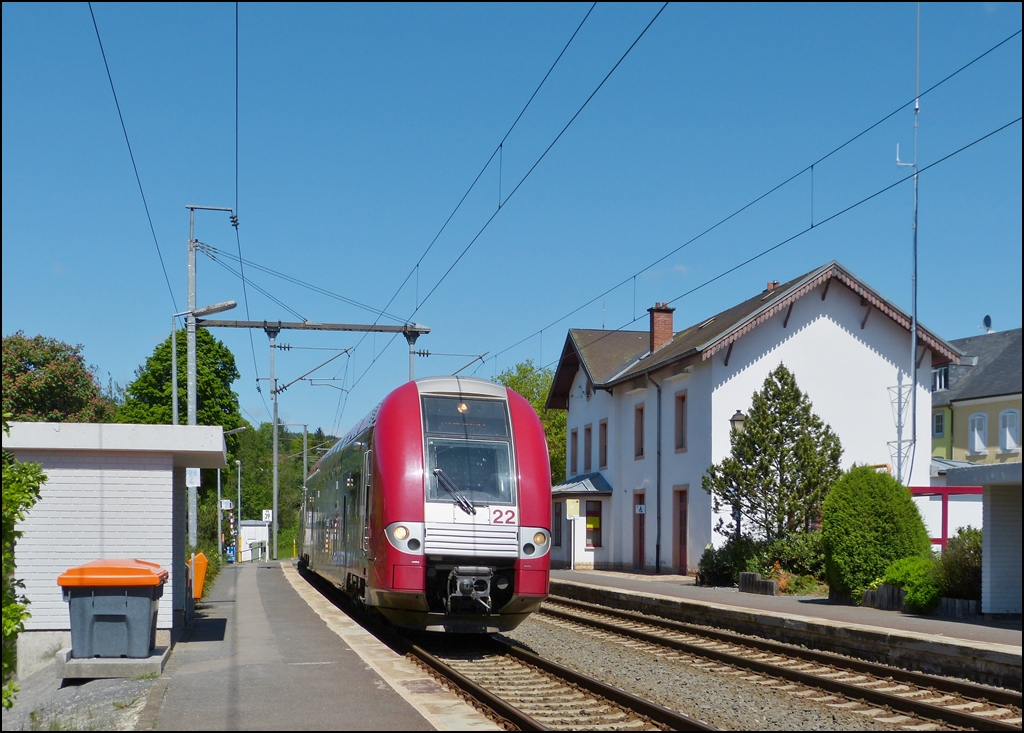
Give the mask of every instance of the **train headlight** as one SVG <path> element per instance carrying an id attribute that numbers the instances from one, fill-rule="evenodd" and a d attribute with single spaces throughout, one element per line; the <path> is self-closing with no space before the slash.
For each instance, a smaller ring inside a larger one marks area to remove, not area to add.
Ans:
<path id="1" fill-rule="evenodd" d="M 393 534 L 396 540 L 400 541 L 404 541 L 408 537 L 410 533 L 408 528 L 400 525 L 394 528 Z"/>
<path id="2" fill-rule="evenodd" d="M 536 532 L 533 538 L 534 543 L 539 546 L 543 546 L 546 543 L 547 539 L 544 533 L 540 532 Z"/>

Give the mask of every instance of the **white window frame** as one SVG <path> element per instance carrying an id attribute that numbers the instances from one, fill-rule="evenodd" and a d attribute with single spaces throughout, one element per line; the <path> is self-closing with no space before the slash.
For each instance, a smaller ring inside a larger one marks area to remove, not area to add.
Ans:
<path id="1" fill-rule="evenodd" d="M 1020 412 L 1014 409 L 1008 409 L 999 413 L 999 453 L 1020 453 Z"/>
<path id="2" fill-rule="evenodd" d="M 967 454 L 972 456 L 981 455 L 988 455 L 987 445 L 987 419 L 988 417 L 986 413 L 974 413 L 969 417 L 968 426 L 968 449 Z"/>

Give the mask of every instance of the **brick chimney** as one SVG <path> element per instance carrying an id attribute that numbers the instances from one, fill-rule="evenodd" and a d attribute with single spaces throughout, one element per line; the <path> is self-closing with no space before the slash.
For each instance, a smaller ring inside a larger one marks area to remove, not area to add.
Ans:
<path id="1" fill-rule="evenodd" d="M 674 336 L 673 325 L 673 318 L 674 308 L 668 307 L 667 302 L 656 303 L 654 307 L 648 309 L 650 316 L 650 349 L 652 353 L 670 342 Z"/>

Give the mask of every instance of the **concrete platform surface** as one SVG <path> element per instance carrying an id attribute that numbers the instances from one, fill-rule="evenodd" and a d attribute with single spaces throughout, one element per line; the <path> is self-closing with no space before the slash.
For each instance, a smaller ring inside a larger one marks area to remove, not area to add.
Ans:
<path id="1" fill-rule="evenodd" d="M 160 676 L 170 655 L 170 647 L 156 647 L 150 657 L 137 659 L 121 658 L 86 658 L 76 659 L 71 656 L 72 650 L 68 648 L 61 649 L 55 656 L 56 676 L 60 679 L 96 679 L 129 678 L 148 676 Z"/>
<path id="2" fill-rule="evenodd" d="M 196 622 L 175 647 L 162 677 L 154 686 L 135 729 L 182 730 L 303 729 L 344 730 L 496 729 L 492 724 L 418 668 L 371 637 L 315 591 L 297 573 L 290 563 L 274 563 L 231 565 L 223 569 L 209 597 L 198 607 Z M 353 649 L 352 639 L 358 639 L 365 649 Z"/>
<path id="3" fill-rule="evenodd" d="M 551 571 L 551 578 L 624 589 L 644 593 L 653 593 L 684 599 L 749 609 L 791 614 L 844 624 L 856 624 L 883 628 L 893 632 L 905 631 L 987 643 L 1008 645 L 1020 648 L 1022 644 L 1022 621 L 988 622 L 982 619 L 947 619 L 931 616 L 922 616 L 862 607 L 830 604 L 826 598 L 807 596 L 765 596 L 740 592 L 736 589 L 699 587 L 695 585 L 692 577 L 677 575 L 646 575 L 601 571 Z"/>

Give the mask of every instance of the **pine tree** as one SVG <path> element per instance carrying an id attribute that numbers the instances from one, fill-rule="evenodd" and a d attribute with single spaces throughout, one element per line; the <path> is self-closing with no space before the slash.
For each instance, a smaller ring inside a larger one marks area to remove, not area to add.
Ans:
<path id="1" fill-rule="evenodd" d="M 731 536 L 743 534 L 759 540 L 771 541 L 809 530 L 818 521 L 825 494 L 840 475 L 841 444 L 834 432 L 813 412 L 810 400 L 798 387 L 794 375 L 781 363 L 766 379 L 761 391 L 754 393 L 750 410 L 742 429 L 731 433 L 731 455 L 708 469 L 702 481 L 703 488 L 711 493 L 715 512 L 733 509 L 734 520 L 728 523 L 720 519 L 716 531 Z"/>

